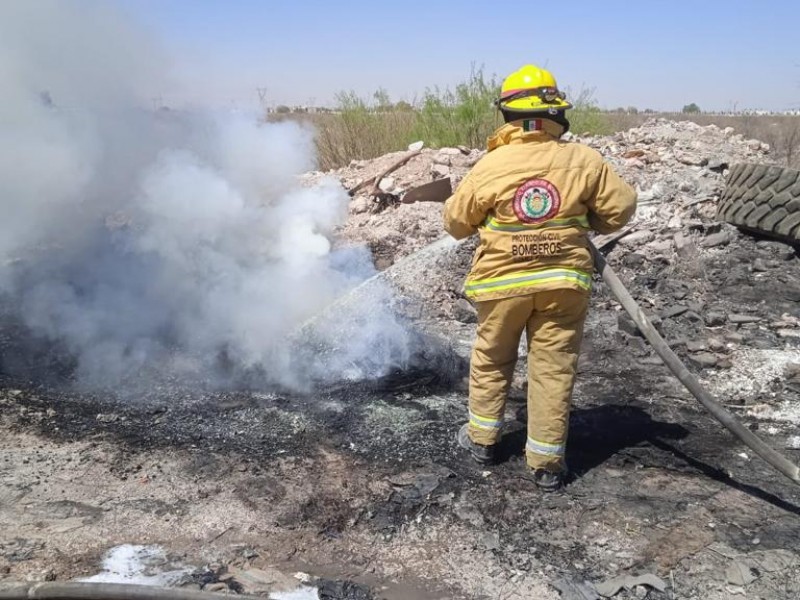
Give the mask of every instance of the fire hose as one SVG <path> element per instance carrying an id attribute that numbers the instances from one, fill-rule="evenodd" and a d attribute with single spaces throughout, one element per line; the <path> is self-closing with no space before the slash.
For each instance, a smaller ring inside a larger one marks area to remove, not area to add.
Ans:
<path id="1" fill-rule="evenodd" d="M 230 595 L 194 590 L 177 589 L 143 585 L 93 582 L 46 582 L 42 583 L 22 583 L 0 584 L 0 600 L 22 600 L 29 599 L 52 600 L 201 600 L 230 599 Z M 237 600 L 264 600 L 261 596 L 236 595 Z"/>
<path id="2" fill-rule="evenodd" d="M 795 483 L 800 485 L 800 468 L 780 453 L 773 449 L 746 427 L 731 413 L 727 410 L 702 386 L 698 380 L 686 367 L 661 336 L 597 248 L 590 241 L 590 248 L 593 254 L 596 268 L 615 297 L 634 321 L 646 339 L 671 371 L 710 414 L 766 462 Z"/>

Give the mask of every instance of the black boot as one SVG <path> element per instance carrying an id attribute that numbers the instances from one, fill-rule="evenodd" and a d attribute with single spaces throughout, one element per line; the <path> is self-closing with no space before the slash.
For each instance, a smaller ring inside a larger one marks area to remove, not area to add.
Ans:
<path id="1" fill-rule="evenodd" d="M 472 458 L 480 465 L 487 465 L 494 462 L 495 454 L 495 445 L 486 446 L 477 444 L 470 439 L 468 433 L 468 424 L 465 423 L 459 430 L 456 436 L 456 440 L 459 446 L 469 451 Z"/>
<path id="2" fill-rule="evenodd" d="M 566 477 L 567 471 L 563 470 L 555 472 L 544 469 L 533 469 L 533 479 L 536 487 L 545 492 L 554 492 L 560 490 L 564 485 Z"/>

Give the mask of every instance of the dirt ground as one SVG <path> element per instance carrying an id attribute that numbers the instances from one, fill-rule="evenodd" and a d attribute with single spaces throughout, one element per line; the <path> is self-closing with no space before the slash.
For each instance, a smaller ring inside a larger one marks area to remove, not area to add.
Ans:
<path id="1" fill-rule="evenodd" d="M 338 583 L 319 596 L 326 599 L 596 599 L 591 587 L 616 576 L 654 574 L 665 584 L 663 592 L 644 584 L 621 590 L 614 598 L 722 600 L 732 598 L 794 600 L 800 596 L 800 488 L 774 472 L 705 413 L 668 372 L 597 281 L 580 364 L 567 457 L 573 477 L 562 494 L 543 495 L 536 490 L 523 466 L 525 407 L 523 362 L 511 395 L 499 465 L 479 469 L 455 447 L 454 434 L 466 417 L 465 362 L 440 360 L 423 347 L 409 369 L 374 382 L 341 384 L 304 395 L 244 385 L 222 389 L 143 374 L 137 392 L 83 392 L 70 385 L 69 370 L 57 348 L 27 345 L 30 336 L 0 314 L 0 581 L 66 580 L 98 573 L 103 554 L 121 544 L 159 544 L 173 565 L 192 566 L 196 575 L 184 583 L 194 588 L 222 583 L 225 569 L 300 571 Z M 756 239 L 714 221 L 714 201 L 723 184 L 717 154 L 750 160 L 764 150 L 727 132 L 658 122 L 640 131 L 594 142 L 638 185 L 641 203 L 635 232 L 608 249 L 608 259 L 672 347 L 718 398 L 768 443 L 797 462 L 800 457 L 800 263 L 797 250 L 777 242 Z M 373 206 L 356 197 L 342 240 L 369 245 L 380 268 L 386 268 L 441 235 L 440 205 Z M 475 312 L 459 294 L 470 252 L 456 251 L 417 276 L 414 263 L 401 267 L 395 280 L 425 288 L 413 306 L 427 314 L 419 323 L 460 338 L 472 334 Z M 456 180 L 477 156 L 458 152 L 443 157 L 429 151 L 421 172 L 413 163 L 392 175 L 399 188 L 440 173 L 445 165 Z M 338 175 L 349 185 L 381 170 L 379 164 L 354 165 Z M 469 339 L 456 352 L 462 359 Z"/>
<path id="2" fill-rule="evenodd" d="M 370 384 L 342 386 L 303 396 L 256 390 L 201 392 L 168 381 L 137 398 L 80 394 L 25 381 L 4 379 L 1 393 L 0 479 L 0 578 L 7 580 L 67 579 L 96 573 L 103 552 L 122 543 L 158 544 L 182 564 L 276 568 L 365 583 L 378 598 L 580 598 L 576 586 L 624 574 L 656 573 L 668 586 L 664 593 L 642 586 L 620 592 L 616 598 L 796 598 L 800 593 L 800 488 L 776 475 L 698 407 L 636 337 L 621 332 L 618 313 L 598 285 L 584 349 L 573 414 L 568 460 L 575 477 L 563 494 L 541 495 L 527 478 L 521 462 L 524 432 L 513 425 L 504 439 L 501 464 L 482 470 L 470 463 L 453 445 L 453 435 L 464 418 L 466 395 L 424 369 Z M 722 278 L 750 277 L 750 284 L 733 286 L 709 277 L 714 304 L 706 310 L 745 311 L 756 306 L 766 322 L 779 319 L 792 304 L 791 291 L 774 270 L 772 278 L 720 269 Z M 748 416 L 753 406 L 798 400 L 798 388 L 789 377 L 757 390 L 733 408 L 769 443 L 798 461 L 800 451 L 789 448 L 798 424 Z M 739 335 L 741 350 L 759 351 L 759 339 L 774 334 L 747 323 L 695 329 L 718 335 Z M 737 261 L 736 253 L 769 256 L 776 248 L 742 236 L 735 247 L 702 259 L 709 271 L 716 260 Z M 756 366 L 738 363 L 731 368 L 699 372 L 715 386 Z M 510 422 L 525 423 L 524 389 L 515 389 L 507 414 Z M 796 340 L 789 339 L 782 351 L 761 342 L 762 352 L 798 354 Z M 665 319 L 664 333 L 692 329 Z M 794 257 L 781 272 L 796 277 L 799 261 Z M 624 276 L 648 281 L 648 270 Z"/>

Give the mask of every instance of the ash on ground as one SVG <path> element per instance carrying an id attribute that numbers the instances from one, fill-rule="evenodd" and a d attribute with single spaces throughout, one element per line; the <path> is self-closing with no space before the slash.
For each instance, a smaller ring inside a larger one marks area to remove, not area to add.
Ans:
<path id="1" fill-rule="evenodd" d="M 157 544 L 183 564 L 211 565 L 206 577 L 185 584 L 235 593 L 234 582 L 249 581 L 266 593 L 295 572 L 311 573 L 321 598 L 584 598 L 622 581 L 614 598 L 791 599 L 800 596 L 800 492 L 707 416 L 655 356 L 600 282 L 596 283 L 576 390 L 568 458 L 574 478 L 563 494 L 542 496 L 527 479 L 523 465 L 525 386 L 522 368 L 512 390 L 500 465 L 484 470 L 473 466 L 454 445 L 453 435 L 465 418 L 466 393 L 434 364 L 372 382 L 335 384 L 310 396 L 265 390 L 201 391 L 164 383 L 137 400 L 66 392 L 37 381 L 3 378 L 0 394 L 0 479 L 0 579 L 64 579 L 93 575 L 108 549 L 127 543 Z M 768 147 L 728 130 L 659 120 L 611 137 L 578 138 L 601 151 L 641 193 L 635 230 L 607 250 L 608 259 L 676 352 L 747 426 L 795 461 L 800 460 L 800 263 L 796 250 L 780 242 L 754 238 L 714 219 L 727 167 L 741 161 L 769 162 Z M 441 204 L 374 203 L 365 193 L 352 199 L 348 221 L 338 232 L 340 245 L 368 244 L 379 267 L 415 300 L 416 319 L 432 331 L 459 338 L 457 355 L 467 354 L 476 315 L 461 293 L 470 246 L 451 247 L 417 279 L 403 259 L 441 236 Z M 448 175 L 458 180 L 481 155 L 480 151 L 426 150 L 391 175 L 390 193 Z M 334 173 L 348 189 L 396 161 L 400 154 L 357 163 Z"/>

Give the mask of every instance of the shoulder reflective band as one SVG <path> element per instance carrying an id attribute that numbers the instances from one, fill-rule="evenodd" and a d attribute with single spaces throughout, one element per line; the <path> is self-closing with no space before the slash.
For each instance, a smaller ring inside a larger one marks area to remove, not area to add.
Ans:
<path id="1" fill-rule="evenodd" d="M 565 446 L 562 444 L 553 444 L 536 440 L 528 436 L 526 446 L 526 450 L 536 454 L 551 456 L 562 456 L 565 452 Z"/>
<path id="2" fill-rule="evenodd" d="M 475 427 L 481 429 L 498 429 L 502 427 L 504 421 L 484 417 L 469 410 L 470 424 Z"/>
<path id="3" fill-rule="evenodd" d="M 539 285 L 557 282 L 567 282 L 575 284 L 586 290 L 591 290 L 591 274 L 577 269 L 561 268 L 551 268 L 534 271 L 518 272 L 505 276 L 480 280 L 469 281 L 465 286 L 466 296 L 473 297 L 485 293 L 489 293 L 512 289 Z"/>
<path id="4" fill-rule="evenodd" d="M 542 223 L 530 225 L 517 222 L 512 224 L 506 224 L 498 222 L 495 218 L 490 216 L 484 223 L 484 227 L 491 230 L 498 231 L 516 232 L 546 228 L 557 227 L 570 227 L 575 226 L 589 229 L 589 223 L 587 216 L 582 216 L 559 219 L 553 219 Z"/>

